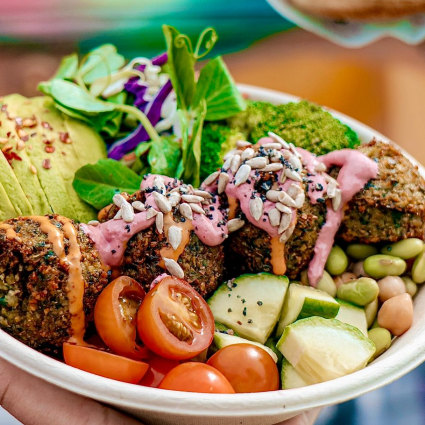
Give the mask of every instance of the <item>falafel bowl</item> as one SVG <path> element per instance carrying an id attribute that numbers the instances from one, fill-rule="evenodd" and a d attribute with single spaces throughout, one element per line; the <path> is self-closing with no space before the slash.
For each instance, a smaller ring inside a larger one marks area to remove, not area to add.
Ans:
<path id="1" fill-rule="evenodd" d="M 138 58 L 126 64 L 111 46 L 102 46 L 86 58 L 66 57 L 53 79 L 39 85 L 45 97 L 30 100 L 16 94 L 2 98 L 1 140 L 3 145 L 2 202 L 0 233 L 0 355 L 26 371 L 65 388 L 124 409 L 152 423 L 224 423 L 274 423 L 311 408 L 347 400 L 397 379 L 425 359 L 424 292 L 418 287 L 425 279 L 424 229 L 425 189 L 422 167 L 385 137 L 345 116 L 284 94 L 245 86 L 235 86 L 221 58 L 211 59 L 196 76 L 193 64 L 214 45 L 215 33 L 208 28 L 193 47 L 175 28 L 164 27 L 168 53 L 153 59 Z"/>

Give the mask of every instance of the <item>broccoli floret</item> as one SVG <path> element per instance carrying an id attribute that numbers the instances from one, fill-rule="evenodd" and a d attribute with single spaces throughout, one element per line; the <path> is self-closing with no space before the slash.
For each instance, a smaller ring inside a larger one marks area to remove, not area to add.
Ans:
<path id="1" fill-rule="evenodd" d="M 223 162 L 223 158 L 226 153 L 235 147 L 237 141 L 246 138 L 247 135 L 235 128 L 231 128 L 224 122 L 206 122 L 203 128 L 201 146 L 201 181 L 222 166 Z"/>
<path id="2" fill-rule="evenodd" d="M 295 102 L 279 105 L 273 105 L 267 102 L 249 102 L 246 110 L 228 119 L 228 124 L 233 128 L 245 133 L 248 140 L 257 141 L 271 131 L 279 135 L 287 141 L 306 149 L 318 155 L 324 154 L 331 151 L 344 148 L 353 148 L 360 144 L 357 134 L 350 128 L 342 123 L 318 105 L 305 101 Z"/>

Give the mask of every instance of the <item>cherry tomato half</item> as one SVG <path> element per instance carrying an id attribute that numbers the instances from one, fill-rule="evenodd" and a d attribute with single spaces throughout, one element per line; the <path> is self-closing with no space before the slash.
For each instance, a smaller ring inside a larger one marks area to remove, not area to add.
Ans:
<path id="1" fill-rule="evenodd" d="M 207 364 L 195 362 L 190 362 L 181 364 L 170 371 L 164 378 L 158 388 L 164 389 L 180 391 L 206 393 L 233 393 L 235 392 L 228 380 L 224 377 L 222 373 Z"/>
<path id="2" fill-rule="evenodd" d="M 137 360 L 146 358 L 147 350 L 136 343 L 136 321 L 137 311 L 145 295 L 145 292 L 139 283 L 130 277 L 125 276 L 121 276 L 111 282 L 101 293 L 96 302 L 94 313 L 94 318 L 97 331 L 99 335 L 106 345 L 115 353 Z"/>
<path id="3" fill-rule="evenodd" d="M 160 281 L 146 296 L 139 309 L 137 317 L 137 328 L 140 337 L 146 346 L 161 357 L 180 360 L 192 358 L 207 348 L 212 342 L 214 330 L 214 320 L 211 310 L 203 298 L 185 281 L 172 277 L 167 277 Z"/>
<path id="4" fill-rule="evenodd" d="M 141 362 L 106 352 L 82 346 L 67 343 L 63 343 L 63 352 L 65 363 L 76 368 L 104 377 L 116 380 L 135 384 L 139 382 L 148 370 L 149 366 L 147 363 Z"/>
<path id="5" fill-rule="evenodd" d="M 149 369 L 140 382 L 140 386 L 141 385 L 157 388 L 167 373 L 180 364 L 181 363 L 177 360 L 166 359 L 152 354 L 147 361 L 148 361 L 150 367 Z"/>
<path id="6" fill-rule="evenodd" d="M 271 356 L 261 348 L 251 344 L 234 344 L 223 348 L 218 351 L 208 360 L 207 364 L 217 369 L 226 377 L 233 387 L 236 393 L 241 393 L 271 391 L 279 389 L 279 374 L 277 366 Z"/>

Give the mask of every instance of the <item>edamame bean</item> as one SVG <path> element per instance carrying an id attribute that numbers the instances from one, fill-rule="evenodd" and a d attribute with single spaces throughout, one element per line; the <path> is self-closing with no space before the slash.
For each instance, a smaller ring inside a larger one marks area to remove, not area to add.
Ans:
<path id="1" fill-rule="evenodd" d="M 351 302 L 360 306 L 364 306 L 370 303 L 377 298 L 379 291 L 378 285 L 374 279 L 363 277 L 344 284 L 338 287 L 337 293 L 337 297 L 343 300 Z"/>
<path id="2" fill-rule="evenodd" d="M 378 322 L 379 326 L 389 330 L 393 335 L 398 336 L 407 331 L 411 326 L 413 322 L 413 304 L 411 296 L 406 293 L 388 299 L 388 300 L 383 303 L 378 313 Z"/>
<path id="3" fill-rule="evenodd" d="M 376 317 L 378 310 L 378 298 L 377 298 L 368 304 L 364 307 L 367 323 L 368 330 L 371 326 L 372 326 Z"/>
<path id="4" fill-rule="evenodd" d="M 387 254 L 402 258 L 403 259 L 409 259 L 417 256 L 422 251 L 424 246 L 423 241 L 417 238 L 408 238 L 389 245 L 384 246 L 381 250 L 382 254 Z"/>
<path id="5" fill-rule="evenodd" d="M 425 248 L 416 258 L 413 264 L 411 273 L 413 281 L 418 284 L 421 283 L 425 282 Z"/>
<path id="6" fill-rule="evenodd" d="M 334 277 L 334 282 L 337 288 L 341 285 L 346 283 L 357 279 L 357 276 L 353 273 L 349 272 L 345 272 L 340 275 Z"/>
<path id="7" fill-rule="evenodd" d="M 405 285 L 406 291 L 412 298 L 416 295 L 418 288 L 417 290 L 417 285 L 414 283 L 412 279 L 407 276 L 400 277 L 403 281 Z"/>
<path id="8" fill-rule="evenodd" d="M 374 279 L 378 279 L 382 278 L 386 276 L 398 276 L 404 273 L 406 269 L 406 263 L 403 259 L 388 255 L 378 254 L 369 257 L 363 262 L 364 271 Z M 425 273 L 425 266 L 424 271 Z"/>
<path id="9" fill-rule="evenodd" d="M 363 244 L 357 243 L 359 244 L 352 244 L 348 245 L 346 250 L 348 255 L 352 258 L 356 260 L 363 260 L 368 257 L 374 255 L 378 253 L 378 251 L 376 247 L 371 245 Z"/>
<path id="10" fill-rule="evenodd" d="M 339 275 L 343 273 L 347 269 L 348 265 L 348 260 L 347 256 L 340 246 L 335 245 L 331 250 L 326 263 L 326 270 L 332 275 Z"/>
<path id="11" fill-rule="evenodd" d="M 327 293 L 333 297 L 335 297 L 337 292 L 337 288 L 335 283 L 331 276 L 330 276 L 328 272 L 324 271 L 322 277 L 318 283 L 317 285 L 317 289 L 321 290 Z"/>
<path id="12" fill-rule="evenodd" d="M 383 328 L 379 327 L 372 329 L 368 332 L 368 336 L 371 341 L 375 344 L 376 350 L 374 355 L 374 359 L 380 355 L 384 352 L 390 347 L 392 340 L 391 334 L 388 330 Z"/>
<path id="13" fill-rule="evenodd" d="M 403 281 L 399 276 L 386 276 L 378 281 L 379 291 L 379 299 L 382 303 L 395 296 L 405 293 L 406 291 L 405 283 Z"/>

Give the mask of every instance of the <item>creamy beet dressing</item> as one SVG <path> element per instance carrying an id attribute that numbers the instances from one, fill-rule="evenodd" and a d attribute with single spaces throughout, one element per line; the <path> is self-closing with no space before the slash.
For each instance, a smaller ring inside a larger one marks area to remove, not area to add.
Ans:
<path id="1" fill-rule="evenodd" d="M 126 222 L 122 219 L 112 220 L 96 225 L 81 224 L 81 228 L 94 242 L 104 263 L 109 266 L 120 266 L 128 241 L 136 234 L 155 224 L 155 217 L 148 218 L 149 209 L 153 208 L 159 212 L 159 209 L 155 201 L 153 193 L 155 189 L 155 179 L 159 176 L 155 175 L 147 175 L 143 180 L 141 184 L 141 189 L 145 194 L 145 205 L 148 210 L 136 213 L 132 222 Z M 182 228 L 183 234 L 182 243 L 176 251 L 183 252 L 185 245 L 189 240 L 190 231 L 193 230 L 198 237 L 205 245 L 214 246 L 221 244 L 227 236 L 227 226 L 222 225 L 223 217 L 218 207 L 219 202 L 217 196 L 212 202 L 205 206 L 198 202 L 197 205 L 205 209 L 206 214 L 204 215 L 193 211 L 193 219 L 191 225 L 174 222 L 171 212 L 166 215 L 164 219 L 164 230 L 166 235 L 170 226 L 173 225 Z M 178 180 L 163 176 L 161 177 L 168 191 L 179 187 L 180 183 Z M 171 258 L 171 255 L 165 258 Z"/>
<path id="2" fill-rule="evenodd" d="M 334 166 L 341 167 L 337 179 L 341 192 L 341 204 L 335 212 L 332 207 L 328 205 L 326 217 L 326 222 L 321 229 L 314 249 L 314 256 L 309 265 L 308 274 L 310 285 L 316 286 L 322 276 L 326 261 L 333 245 L 335 235 L 339 228 L 343 217 L 343 211 L 346 205 L 358 191 L 360 191 L 370 179 L 376 178 L 378 174 L 378 164 L 357 150 L 343 149 L 344 150 L 334 151 L 319 157 L 319 160 L 325 164 L 327 168 Z"/>

